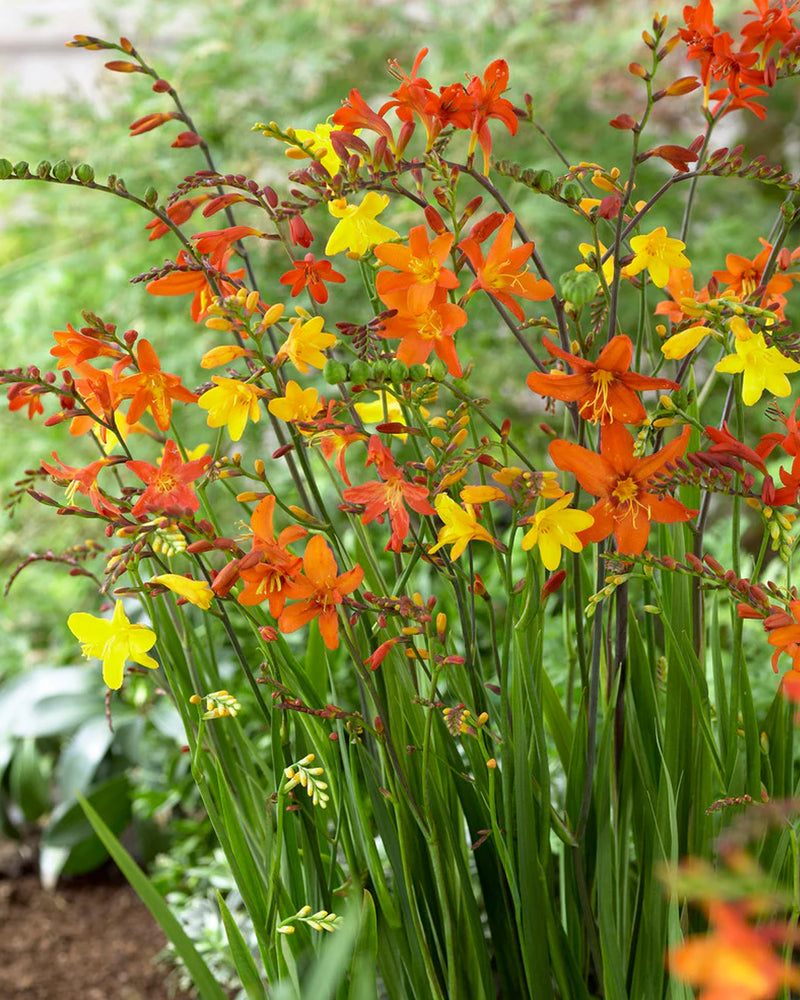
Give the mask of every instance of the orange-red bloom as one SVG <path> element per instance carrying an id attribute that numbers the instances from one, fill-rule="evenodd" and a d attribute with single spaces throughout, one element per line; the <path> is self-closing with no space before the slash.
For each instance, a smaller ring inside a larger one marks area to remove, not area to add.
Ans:
<path id="1" fill-rule="evenodd" d="M 366 465 L 375 464 L 381 480 L 343 490 L 343 498 L 350 503 L 366 504 L 361 523 L 366 524 L 376 519 L 382 524 L 384 515 L 388 512 L 392 528 L 392 534 L 384 550 L 400 552 L 410 527 L 409 515 L 405 505 L 424 515 L 434 515 L 435 510 L 428 501 L 429 489 L 425 485 L 408 482 L 394 460 L 389 449 L 385 447 L 378 436 L 372 436 L 369 441 Z"/>
<path id="2" fill-rule="evenodd" d="M 96 336 L 88 335 L 82 331 L 78 332 L 68 322 L 66 331 L 53 331 L 57 346 L 50 349 L 50 354 L 59 359 L 57 365 L 59 369 L 70 367 L 76 374 L 81 374 L 85 363 L 97 357 L 104 356 L 119 359 L 123 357 L 123 353 L 115 343 L 101 340 Z"/>
<path id="3" fill-rule="evenodd" d="M 627 336 L 617 335 L 605 346 L 594 363 L 564 351 L 544 336 L 542 342 L 550 354 L 563 360 L 572 368 L 575 374 L 531 372 L 527 378 L 527 384 L 535 393 L 570 402 L 577 402 L 581 418 L 606 425 L 615 422 L 625 424 L 640 424 L 647 415 L 636 393 L 650 389 L 677 389 L 679 385 L 667 379 L 650 377 L 629 371 L 633 349 L 632 341 Z"/>
<path id="4" fill-rule="evenodd" d="M 505 60 L 499 59 L 492 62 L 486 69 L 482 80 L 477 76 L 472 77 L 466 91 L 473 101 L 472 137 L 469 152 L 473 152 L 476 142 L 480 145 L 484 156 L 484 173 L 488 173 L 489 160 L 492 144 L 488 123 L 491 118 L 498 119 L 504 123 L 511 134 L 516 135 L 518 122 L 512 103 L 500 96 L 507 88 L 509 76 L 508 66 Z"/>
<path id="5" fill-rule="evenodd" d="M 284 285 L 292 285 L 291 293 L 293 297 L 299 295 L 304 288 L 308 288 L 310 295 L 317 303 L 324 304 L 328 299 L 328 291 L 324 282 L 343 283 L 346 279 L 342 274 L 334 270 L 330 262 L 326 260 L 317 261 L 312 253 L 306 254 L 302 261 L 292 261 L 292 268 L 279 277 L 279 282 Z"/>
<path id="6" fill-rule="evenodd" d="M 594 518 L 594 524 L 578 536 L 583 543 L 598 541 L 613 533 L 619 552 L 634 555 L 643 552 L 648 539 L 652 522 L 669 523 L 688 521 L 696 514 L 674 498 L 667 496 L 659 497 L 654 491 L 653 478 L 686 450 L 691 429 L 687 426 L 680 436 L 652 455 L 642 458 L 634 457 L 634 438 L 622 424 L 612 423 L 603 428 L 600 455 L 565 440 L 554 440 L 549 447 L 550 456 L 560 469 L 571 472 L 586 491 L 599 499 L 588 511 Z"/>
<path id="7" fill-rule="evenodd" d="M 216 294 L 210 285 L 205 271 L 190 266 L 191 260 L 186 251 L 181 251 L 175 263 L 184 270 L 175 270 L 163 277 L 152 280 L 146 286 L 147 291 L 152 295 L 173 296 L 193 294 L 191 314 L 193 320 L 198 323 L 205 318 Z M 212 256 L 211 265 L 224 272 L 231 252 L 227 251 L 222 257 Z M 236 287 L 226 280 L 219 280 L 220 294 L 230 295 L 235 293 Z M 230 278 L 241 278 L 245 271 L 241 269 L 230 273 Z"/>
<path id="8" fill-rule="evenodd" d="M 359 565 L 337 576 L 337 567 L 333 553 L 322 535 L 314 535 L 307 544 L 303 559 L 304 574 L 286 583 L 286 598 L 297 599 L 298 603 L 285 607 L 278 620 L 279 629 L 285 633 L 293 632 L 316 618 L 320 633 L 328 649 L 337 649 L 339 644 L 338 625 L 338 606 L 343 602 L 343 597 L 357 588 L 363 579 L 363 568 Z"/>
<path id="9" fill-rule="evenodd" d="M 524 312 L 511 296 L 516 296 L 531 300 L 541 301 L 554 296 L 553 286 L 547 281 L 538 278 L 527 270 L 527 263 L 535 246 L 531 241 L 513 249 L 511 245 L 515 219 L 514 215 L 510 213 L 505 216 L 485 259 L 477 241 L 470 237 L 460 242 L 459 247 L 470 261 L 476 274 L 475 280 L 468 290 L 467 298 L 480 288 L 502 303 L 522 322 L 525 318 Z"/>
<path id="10" fill-rule="evenodd" d="M 51 453 L 60 468 L 42 461 L 41 468 L 57 481 L 67 484 L 67 500 L 71 503 L 76 492 L 87 495 L 95 510 L 102 516 L 106 518 L 114 518 L 122 516 L 120 509 L 105 497 L 99 487 L 97 481 L 100 470 L 114 462 L 108 458 L 103 458 L 95 461 L 84 467 L 74 467 L 68 466 L 62 462 L 55 451 Z"/>
<path id="11" fill-rule="evenodd" d="M 182 402 L 195 402 L 199 397 L 183 386 L 179 376 L 162 371 L 159 358 L 152 346 L 146 339 L 138 342 L 137 360 L 139 372 L 121 380 L 118 387 L 119 396 L 132 399 L 126 418 L 128 425 L 134 425 L 146 410 L 150 411 L 159 429 L 165 432 L 170 427 L 173 399 Z"/>
<path id="12" fill-rule="evenodd" d="M 177 510 L 181 515 L 198 511 L 200 504 L 193 488 L 189 485 L 201 477 L 212 460 L 211 456 L 204 456 L 184 463 L 174 440 L 168 439 L 165 445 L 161 466 L 156 466 L 140 460 L 126 462 L 126 466 L 146 484 L 146 488 L 131 512 L 135 518 L 147 512 L 158 512 L 169 513 Z"/>
<path id="13" fill-rule="evenodd" d="M 276 539 L 273 528 L 273 516 L 276 499 L 272 494 L 261 500 L 253 512 L 250 523 L 253 539 L 251 554 L 241 561 L 240 576 L 246 586 L 237 599 L 239 603 L 248 606 L 257 605 L 268 599 L 271 616 L 279 617 L 284 608 L 286 598 L 285 583 L 298 575 L 302 565 L 302 559 L 288 550 L 288 545 L 307 535 L 307 530 L 297 524 L 284 528 Z"/>

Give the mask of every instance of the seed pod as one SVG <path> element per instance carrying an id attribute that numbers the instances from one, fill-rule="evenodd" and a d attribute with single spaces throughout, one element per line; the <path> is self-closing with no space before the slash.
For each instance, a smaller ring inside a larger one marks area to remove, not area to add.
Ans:
<path id="1" fill-rule="evenodd" d="M 148 186 L 144 193 L 143 200 L 148 207 L 154 207 L 158 200 L 158 194 L 156 190 L 153 186 Z"/>
<path id="2" fill-rule="evenodd" d="M 64 160 L 60 160 L 53 166 L 52 171 L 53 175 L 59 182 L 64 182 L 70 179 L 72 175 L 72 168 L 71 164 Z"/>
<path id="3" fill-rule="evenodd" d="M 13 170 L 13 166 L 9 160 L 2 158 L 0 161 L 0 179 L 6 179 L 11 176 Z"/>
<path id="4" fill-rule="evenodd" d="M 580 201 L 583 196 L 583 190 L 578 182 L 571 180 L 562 185 L 560 192 L 560 197 L 565 201 L 569 203 L 576 203 Z"/>
<path id="5" fill-rule="evenodd" d="M 372 365 L 371 374 L 373 379 L 377 381 L 382 381 L 386 379 L 389 373 L 389 366 L 384 360 L 378 360 Z"/>
<path id="6" fill-rule="evenodd" d="M 406 381 L 409 377 L 409 368 L 405 363 L 397 359 L 396 359 L 389 364 L 389 376 L 392 382 L 399 383 Z"/>
<path id="7" fill-rule="evenodd" d="M 19 178 L 24 178 L 29 176 L 29 164 L 25 161 L 20 161 L 13 166 L 13 173 Z"/>
<path id="8" fill-rule="evenodd" d="M 532 183 L 534 187 L 543 192 L 548 192 L 553 188 L 555 181 L 554 175 L 548 169 L 542 169 L 533 171 Z"/>
<path id="9" fill-rule="evenodd" d="M 93 182 L 95 174 L 93 166 L 83 162 L 76 167 L 75 172 L 77 179 L 83 184 L 88 184 Z"/>
<path id="10" fill-rule="evenodd" d="M 343 363 L 332 359 L 327 361 L 323 369 L 322 373 L 325 380 L 328 384 L 335 385 L 347 382 L 348 374 L 347 366 Z"/>
<path id="11" fill-rule="evenodd" d="M 43 160 L 36 166 L 36 173 L 39 178 L 43 179 L 47 178 L 50 174 L 52 167 L 51 163 L 47 160 Z"/>
<path id="12" fill-rule="evenodd" d="M 418 364 L 412 364 L 409 368 L 409 378 L 414 382 L 421 382 L 427 378 L 427 372 L 425 366 L 422 364 L 416 363 Z"/>
<path id="13" fill-rule="evenodd" d="M 359 384 L 365 383 L 371 376 L 372 370 L 369 364 L 365 361 L 357 360 L 350 366 L 349 375 L 349 379 L 352 383 Z"/>
<path id="14" fill-rule="evenodd" d="M 430 377 L 436 381 L 441 381 L 446 377 L 448 370 L 445 362 L 441 359 L 437 357 L 430 365 Z"/>

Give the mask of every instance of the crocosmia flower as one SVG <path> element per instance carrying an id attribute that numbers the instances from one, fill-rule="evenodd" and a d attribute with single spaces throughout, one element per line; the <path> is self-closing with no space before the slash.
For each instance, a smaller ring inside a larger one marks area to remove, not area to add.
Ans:
<path id="1" fill-rule="evenodd" d="M 204 393 L 198 401 L 198 406 L 208 411 L 207 425 L 213 428 L 227 425 L 231 440 L 237 441 L 241 438 L 248 420 L 258 422 L 260 418 L 259 400 L 265 391 L 254 385 L 235 379 L 218 376 L 212 376 L 215 387 Z"/>
<path id="2" fill-rule="evenodd" d="M 626 274 L 634 276 L 646 268 L 654 285 L 660 288 L 665 287 L 670 277 L 670 268 L 690 268 L 690 261 L 682 252 L 685 248 L 685 243 L 680 240 L 668 237 L 666 227 L 658 227 L 650 233 L 630 238 L 630 246 L 634 253 L 634 260 L 626 268 Z"/>
<path id="3" fill-rule="evenodd" d="M 397 238 L 399 233 L 376 221 L 376 217 L 389 205 L 389 196 L 369 190 L 360 205 L 348 204 L 347 199 L 341 198 L 328 203 L 328 208 L 331 215 L 340 220 L 335 227 L 326 246 L 325 253 L 329 256 L 345 251 L 354 257 L 362 257 L 376 244 Z"/>
<path id="4" fill-rule="evenodd" d="M 527 551 L 537 545 L 544 567 L 551 571 L 557 569 L 561 559 L 562 547 L 574 552 L 580 552 L 584 546 L 577 534 L 594 524 L 594 518 L 587 512 L 567 507 L 575 495 L 568 492 L 548 507 L 536 513 L 528 522 L 531 526 L 524 536 L 522 542 L 522 548 Z"/>
<path id="5" fill-rule="evenodd" d="M 146 652 L 157 642 L 156 632 L 144 625 L 131 623 L 125 614 L 121 600 L 117 600 L 111 621 L 78 611 L 70 615 L 67 623 L 70 630 L 81 643 L 84 657 L 102 659 L 103 681 L 112 689 L 119 689 L 122 685 L 124 665 L 127 659 L 151 669 L 158 669 L 159 663 Z"/>

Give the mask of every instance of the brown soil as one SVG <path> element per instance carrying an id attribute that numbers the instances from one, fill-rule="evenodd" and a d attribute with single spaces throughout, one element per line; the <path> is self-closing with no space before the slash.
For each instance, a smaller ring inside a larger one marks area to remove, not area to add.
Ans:
<path id="1" fill-rule="evenodd" d="M 43 890 L 36 875 L 26 874 L 0 881 L 0 995 L 6 1000 L 189 1000 L 188 995 L 172 989 L 167 968 L 153 962 L 166 940 L 150 914 L 116 871 L 107 869 L 88 876 L 62 880 L 54 892 Z"/>

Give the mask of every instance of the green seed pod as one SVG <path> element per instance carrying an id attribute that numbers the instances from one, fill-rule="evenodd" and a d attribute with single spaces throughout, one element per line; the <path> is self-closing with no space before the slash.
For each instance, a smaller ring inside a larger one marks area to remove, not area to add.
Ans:
<path id="1" fill-rule="evenodd" d="M 348 372 L 347 367 L 344 363 L 331 359 L 326 362 L 322 372 L 323 377 L 328 384 L 335 385 L 346 382 L 348 378 Z"/>
<path id="2" fill-rule="evenodd" d="M 581 272 L 569 271 L 561 275 L 559 281 L 562 297 L 576 306 L 580 307 L 592 300 L 598 288 L 598 278 L 595 272 Z"/>
<path id="3" fill-rule="evenodd" d="M 36 166 L 36 173 L 38 177 L 43 179 L 49 176 L 53 165 L 48 160 L 43 160 Z"/>
<path id="4" fill-rule="evenodd" d="M 146 205 L 150 207 L 155 206 L 158 200 L 158 193 L 153 186 L 149 186 L 144 193 L 143 199 Z"/>
<path id="5" fill-rule="evenodd" d="M 561 198 L 568 203 L 578 203 L 584 195 L 583 190 L 577 181 L 570 180 L 563 184 L 559 193 Z"/>
<path id="6" fill-rule="evenodd" d="M 427 378 L 427 373 L 425 365 L 417 363 L 411 365 L 409 368 L 409 378 L 414 382 L 421 382 Z"/>
<path id="7" fill-rule="evenodd" d="M 408 380 L 409 376 L 409 368 L 405 363 L 397 359 L 396 359 L 389 364 L 389 376 L 392 382 L 396 383 L 400 383 Z"/>
<path id="8" fill-rule="evenodd" d="M 29 176 L 29 165 L 27 161 L 20 161 L 13 166 L 13 174 L 19 178 L 24 178 Z"/>
<path id="9" fill-rule="evenodd" d="M 544 169 L 533 171 L 533 186 L 538 189 L 544 192 L 550 191 L 553 187 L 555 182 L 555 178 L 551 171 Z"/>
<path id="10" fill-rule="evenodd" d="M 75 170 L 76 177 L 81 183 L 86 184 L 93 183 L 95 175 L 94 168 L 90 165 L 86 163 L 82 163 L 77 166 Z"/>
<path id="11" fill-rule="evenodd" d="M 72 168 L 71 164 L 64 160 L 60 160 L 53 166 L 52 171 L 54 177 L 60 182 L 64 182 L 70 179 L 72 175 Z"/>
<path id="12" fill-rule="evenodd" d="M 378 360 L 372 365 L 371 372 L 372 378 L 377 381 L 383 381 L 388 377 L 389 369 L 388 363 L 382 360 Z"/>
<path id="13" fill-rule="evenodd" d="M 349 380 L 355 384 L 362 384 L 368 381 L 371 376 L 372 372 L 370 365 L 366 362 L 361 360 L 357 360 L 350 365 L 349 374 Z"/>
<path id="14" fill-rule="evenodd" d="M 437 357 L 430 363 L 430 376 L 436 381 L 442 381 L 446 376 L 448 372 L 447 365 L 442 359 Z"/>
<path id="15" fill-rule="evenodd" d="M 11 176 L 13 170 L 13 166 L 9 160 L 2 158 L 0 161 L 0 179 L 6 179 Z"/>

